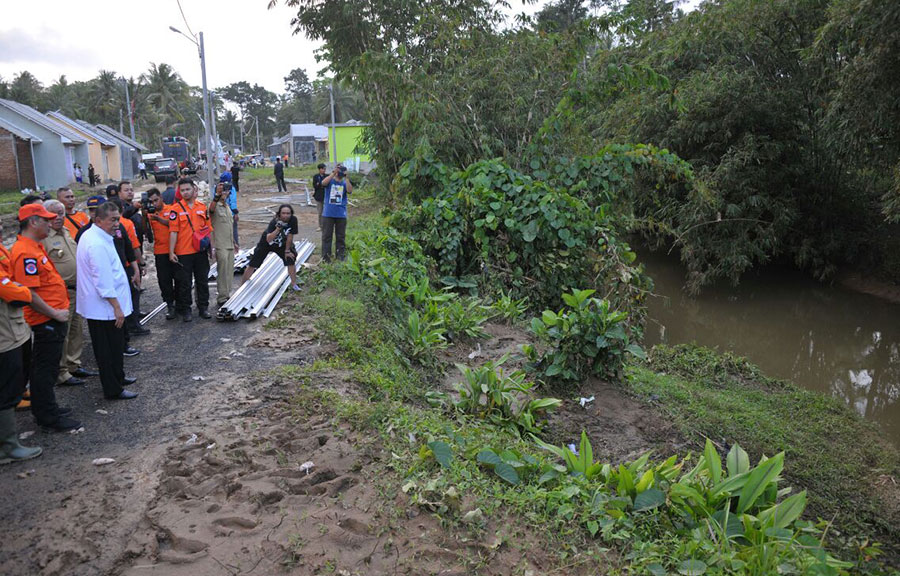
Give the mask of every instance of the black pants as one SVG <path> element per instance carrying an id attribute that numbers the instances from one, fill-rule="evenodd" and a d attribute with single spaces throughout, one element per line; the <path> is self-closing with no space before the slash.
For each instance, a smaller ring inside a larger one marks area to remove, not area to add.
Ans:
<path id="1" fill-rule="evenodd" d="M 16 407 L 21 399 L 23 391 L 23 370 L 24 372 L 23 356 L 25 347 L 30 347 L 30 342 L 26 343 L 6 352 L 0 353 L 0 411 Z"/>
<path id="2" fill-rule="evenodd" d="M 192 280 L 196 284 L 197 300 L 196 304 L 199 310 L 207 310 L 209 305 L 209 288 L 208 284 L 209 260 L 205 251 L 191 254 L 178 256 L 179 264 L 173 264 L 176 270 L 175 278 L 176 296 L 176 310 L 183 315 L 191 310 L 192 298 L 191 292 L 192 286 Z"/>
<path id="3" fill-rule="evenodd" d="M 124 328 L 116 328 L 114 319 L 109 321 L 88 319 L 88 327 L 94 354 L 98 364 L 104 396 L 108 398 L 117 397 L 123 390 L 125 376 L 123 354 L 125 346 Z"/>
<path id="4" fill-rule="evenodd" d="M 287 190 L 284 178 L 282 177 L 276 177 L 276 182 L 278 187 L 278 191 L 280 192 L 284 191 L 285 193 Z"/>
<path id="5" fill-rule="evenodd" d="M 168 254 L 158 254 L 154 256 L 158 283 L 162 298 L 167 305 L 174 305 L 176 297 L 175 288 L 175 278 L 173 268 L 178 267 L 169 260 Z"/>
<path id="6" fill-rule="evenodd" d="M 46 322 L 32 327 L 33 335 L 33 342 L 30 366 L 31 410 L 36 420 L 40 425 L 52 425 L 57 421 L 59 414 L 54 389 L 58 376 L 60 359 L 63 353 L 64 345 L 68 327 L 66 323 L 50 320 Z"/>
<path id="7" fill-rule="evenodd" d="M 134 333 L 138 332 L 140 329 L 140 290 L 135 287 L 133 283 L 130 283 L 130 289 L 131 293 L 133 310 L 131 314 L 126 317 L 126 323 L 128 330 Z"/>
<path id="8" fill-rule="evenodd" d="M 344 260 L 346 255 L 345 239 L 347 219 L 343 218 L 339 218 L 323 217 L 322 234 L 322 259 L 328 263 L 331 259 L 332 237 L 334 237 L 335 245 L 335 255 L 338 260 Z"/>

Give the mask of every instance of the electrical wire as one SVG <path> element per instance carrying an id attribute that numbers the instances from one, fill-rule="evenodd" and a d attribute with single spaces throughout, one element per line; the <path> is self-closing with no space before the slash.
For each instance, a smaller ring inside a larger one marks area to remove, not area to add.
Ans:
<path id="1" fill-rule="evenodd" d="M 186 19 L 180 0 L 176 0 L 176 2 L 179 8 L 184 23 L 187 29 L 191 36 L 192 37 L 196 39 L 196 36 L 192 31 Z"/>

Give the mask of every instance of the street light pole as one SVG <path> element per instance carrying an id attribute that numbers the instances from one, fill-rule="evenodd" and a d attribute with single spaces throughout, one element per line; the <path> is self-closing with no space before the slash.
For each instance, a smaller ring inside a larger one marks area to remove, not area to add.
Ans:
<path id="1" fill-rule="evenodd" d="M 261 153 L 260 143 L 259 128 L 258 116 L 255 117 L 256 129 L 257 151 L 257 153 Z"/>
<path id="2" fill-rule="evenodd" d="M 132 110 L 131 107 L 129 90 L 128 85 L 128 80 L 123 77 L 123 81 L 125 88 L 126 106 L 128 115 L 130 130 L 130 135 L 132 140 L 135 140 L 135 133 Z"/>
<path id="3" fill-rule="evenodd" d="M 337 140 L 336 136 L 335 113 L 333 90 L 333 79 L 329 85 L 330 103 L 331 120 L 332 128 L 332 132 L 331 136 L 333 141 L 332 146 L 334 154 L 334 158 L 333 160 L 336 167 L 338 162 L 337 155 Z"/>
<path id="4" fill-rule="evenodd" d="M 218 172 L 218 158 L 219 138 L 216 125 L 216 116 L 214 100 L 215 92 L 210 90 L 210 112 L 212 131 L 212 135 L 215 145 L 215 171 Z"/>
<path id="5" fill-rule="evenodd" d="M 204 112 L 204 126 L 207 154 L 207 172 L 210 198 L 214 190 L 214 170 L 210 166 L 210 155 L 209 151 L 211 139 L 210 128 L 210 113 L 205 61 L 205 54 L 203 32 L 199 32 L 199 42 L 190 36 L 186 35 L 173 26 L 169 26 L 170 30 L 183 36 L 192 42 L 198 47 L 201 66 L 202 80 L 203 114 Z"/>

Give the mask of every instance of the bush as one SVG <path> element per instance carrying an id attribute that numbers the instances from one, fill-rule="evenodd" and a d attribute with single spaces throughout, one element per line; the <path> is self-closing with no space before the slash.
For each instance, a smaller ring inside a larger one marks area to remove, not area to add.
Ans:
<path id="1" fill-rule="evenodd" d="M 594 290 L 574 290 L 561 296 L 567 305 L 557 313 L 546 309 L 541 317 L 532 319 L 532 331 L 549 345 L 549 349 L 541 355 L 530 345 L 525 346 L 525 352 L 543 379 L 549 383 L 578 384 L 588 376 L 613 377 L 619 375 L 622 369 L 626 352 L 642 358 L 646 357 L 643 351 L 633 340 L 641 336 L 638 327 L 628 327 L 626 313 L 612 309 L 608 300 L 593 298 Z"/>

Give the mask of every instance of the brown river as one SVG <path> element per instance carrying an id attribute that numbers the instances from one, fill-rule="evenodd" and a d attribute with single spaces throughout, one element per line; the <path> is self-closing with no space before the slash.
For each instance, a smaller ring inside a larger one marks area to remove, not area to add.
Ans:
<path id="1" fill-rule="evenodd" d="M 645 341 L 648 346 L 662 342 L 667 344 L 694 343 L 747 357 L 770 376 L 790 380 L 803 387 L 838 398 L 865 418 L 878 422 L 891 442 L 900 445 L 900 305 L 840 288 L 824 286 L 793 271 L 770 270 L 745 277 L 738 287 L 723 286 L 708 288 L 696 299 L 683 295 L 684 273 L 676 258 L 644 252 L 640 257 L 655 282 L 655 292 L 659 297 L 650 299 Z"/>

